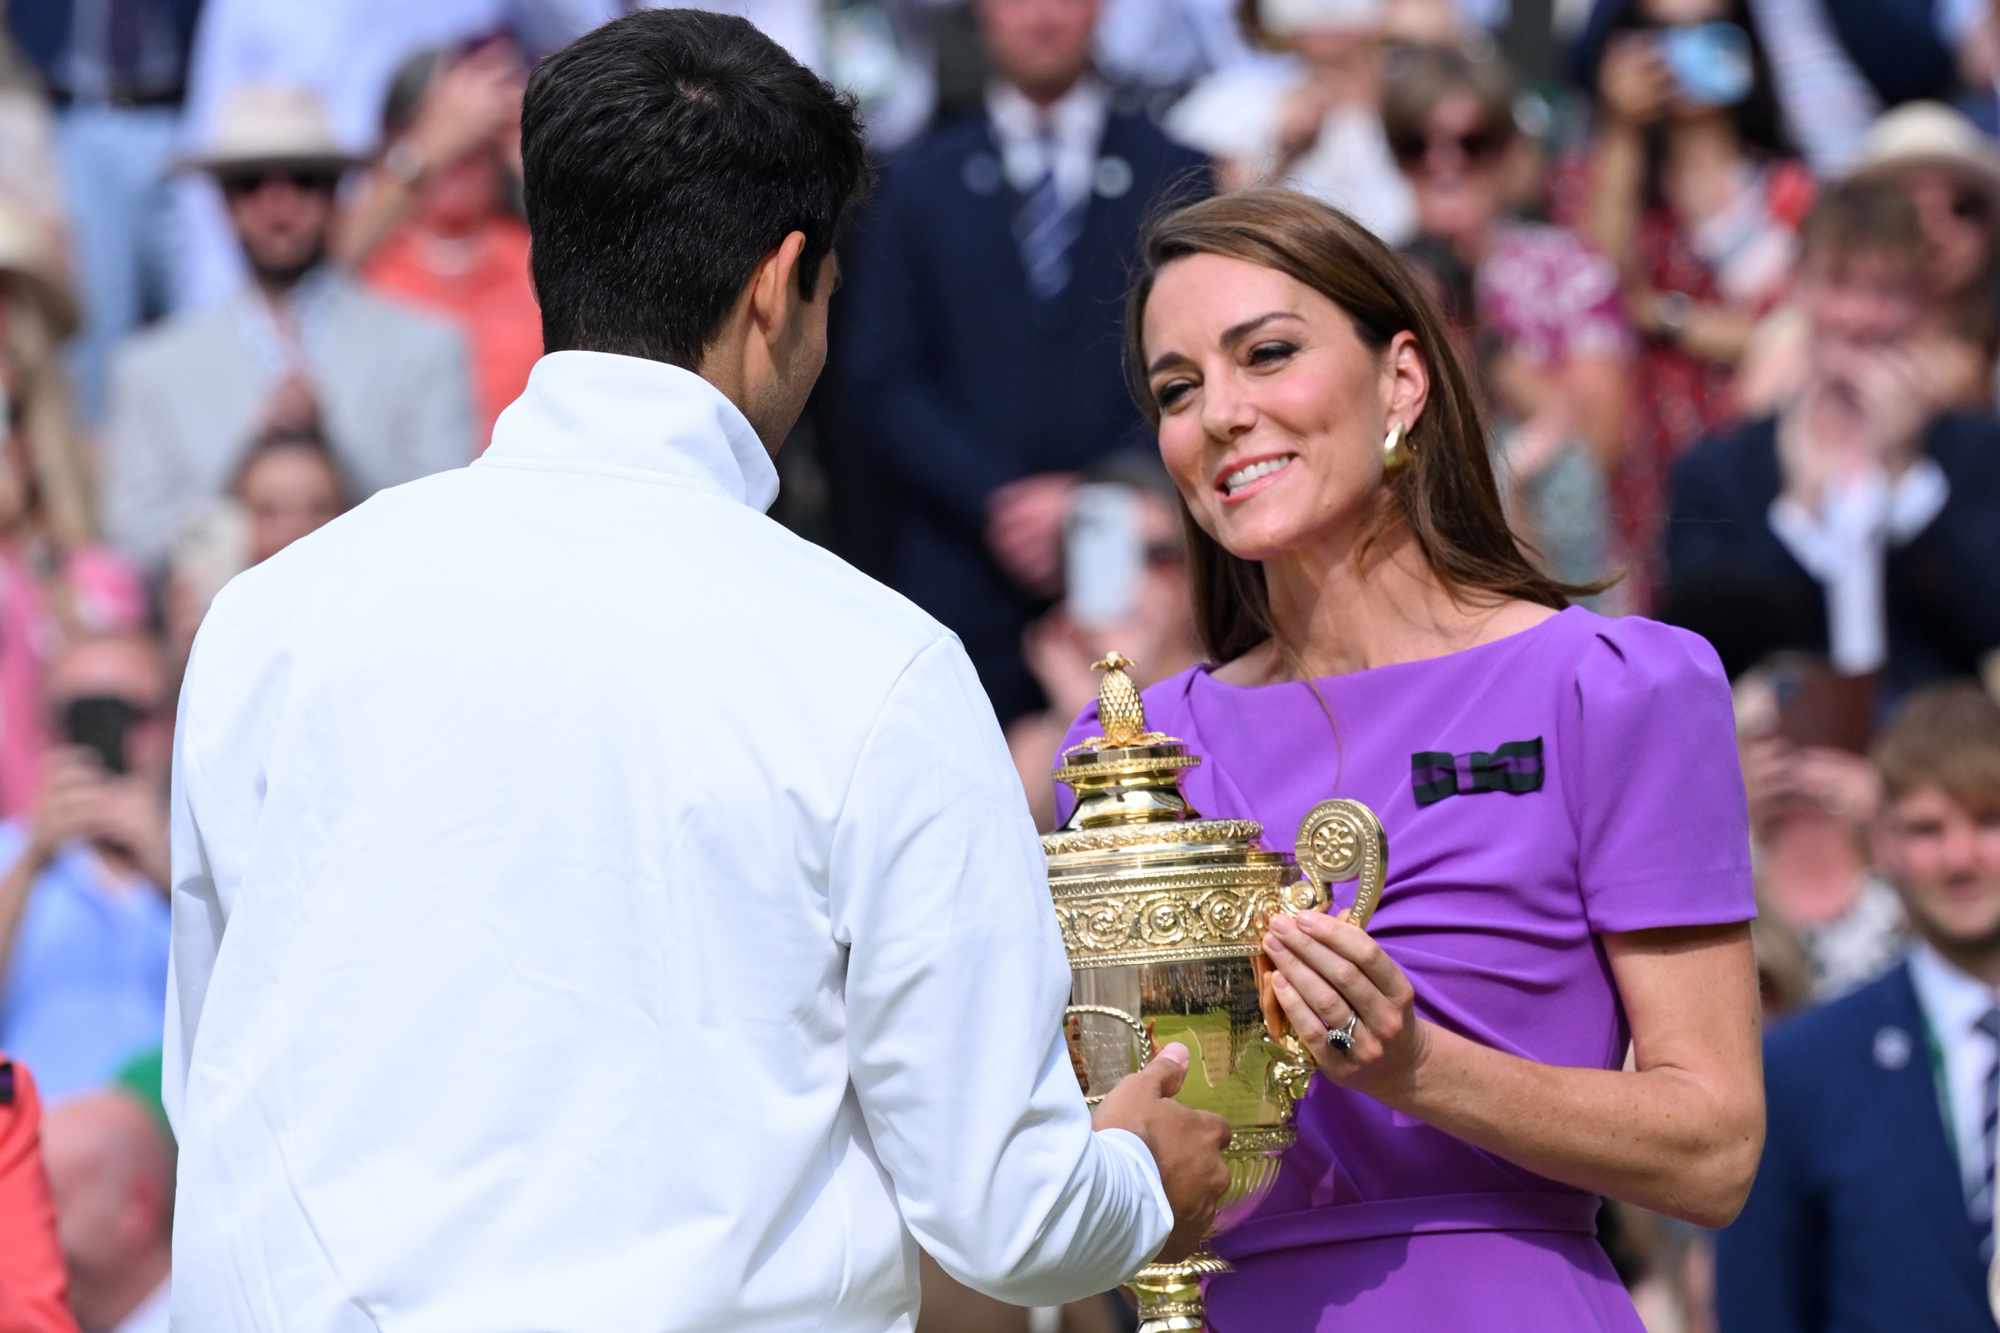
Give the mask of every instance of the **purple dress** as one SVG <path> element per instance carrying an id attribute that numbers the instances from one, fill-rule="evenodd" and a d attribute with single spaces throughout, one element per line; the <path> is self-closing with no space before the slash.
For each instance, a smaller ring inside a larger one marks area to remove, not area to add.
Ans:
<path id="1" fill-rule="evenodd" d="M 1310 806 L 1335 795 L 1359 799 L 1378 812 L 1389 834 L 1389 878 L 1370 931 L 1413 981 L 1420 1016 L 1495 1048 L 1554 1066 L 1621 1068 L 1629 1034 L 1599 933 L 1747 921 L 1754 915 L 1745 807 L 1727 682 L 1713 650 L 1697 636 L 1641 618 L 1608 619 L 1575 606 L 1523 632 L 1451 655 L 1318 679 L 1334 729 L 1304 683 L 1232 687 L 1199 666 L 1144 691 L 1149 725 L 1184 739 L 1205 762 L 1185 775 L 1183 789 L 1202 816 L 1259 819 L 1269 845 L 1285 849 Z M 1599 1198 L 1536 1175 L 1365 1096 L 1318 1079 L 1297 1111 L 1298 1136 L 1270 1196 L 1215 1243 L 1236 1271 L 1211 1283 L 1207 1310 L 1216 1333 L 1347 1333 L 1354 1329 L 1607 1330 L 1641 1333 L 1641 1324 L 1593 1233 Z M 1066 746 L 1096 733 L 1094 707 L 1074 726 Z"/>

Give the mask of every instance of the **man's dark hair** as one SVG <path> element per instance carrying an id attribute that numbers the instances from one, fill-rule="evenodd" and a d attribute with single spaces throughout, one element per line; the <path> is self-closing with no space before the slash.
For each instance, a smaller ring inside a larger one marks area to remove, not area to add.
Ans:
<path id="1" fill-rule="evenodd" d="M 1917 209 L 1902 189 L 1884 179 L 1858 178 L 1835 183 L 1824 190 L 1800 230 L 1802 253 L 1810 258 L 1837 265 L 1859 254 L 1881 255 L 1921 266 L 1925 253 L 1925 239 Z"/>
<path id="2" fill-rule="evenodd" d="M 759 263 L 794 230 L 806 237 L 798 269 L 801 296 L 811 300 L 820 269 L 866 179 L 866 162 L 857 107 L 743 19 L 696 10 L 644 10 L 604 25 L 539 63 L 526 88 L 522 125 L 526 208 L 545 350 L 592 349 L 695 367 Z"/>

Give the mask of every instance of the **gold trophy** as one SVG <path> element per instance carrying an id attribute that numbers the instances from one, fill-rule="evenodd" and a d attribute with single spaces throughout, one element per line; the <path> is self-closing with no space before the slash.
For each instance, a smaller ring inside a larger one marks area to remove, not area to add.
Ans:
<path id="1" fill-rule="evenodd" d="M 1052 893 L 1074 980 L 1065 1020 L 1071 1055 L 1087 1098 L 1093 1105 L 1119 1080 L 1149 1062 L 1156 1044 L 1180 1040 L 1190 1051 L 1190 1067 L 1178 1100 L 1223 1115 L 1233 1131 L 1225 1156 L 1231 1175 L 1216 1228 L 1223 1229 L 1271 1186 L 1282 1154 L 1294 1143 L 1291 1110 L 1304 1093 L 1316 1063 L 1285 1023 L 1270 986 L 1261 940 L 1273 915 L 1325 910 L 1331 883 L 1358 880 L 1347 915 L 1364 928 L 1379 899 L 1386 873 L 1386 836 L 1374 812 L 1352 799 L 1321 802 L 1303 818 L 1293 855 L 1263 850 L 1257 821 L 1200 818 L 1179 791 L 1180 773 L 1201 763 L 1179 739 L 1148 731 L 1139 694 L 1125 669 L 1134 664 L 1114 651 L 1098 664 L 1101 735 L 1067 751 L 1055 778 L 1074 790 L 1079 804 L 1063 828 L 1043 838 Z M 1205 1328 L 1200 1280 L 1230 1268 L 1205 1245 L 1185 1261 L 1145 1266 L 1132 1281 L 1144 1333 L 1187 1333 Z"/>

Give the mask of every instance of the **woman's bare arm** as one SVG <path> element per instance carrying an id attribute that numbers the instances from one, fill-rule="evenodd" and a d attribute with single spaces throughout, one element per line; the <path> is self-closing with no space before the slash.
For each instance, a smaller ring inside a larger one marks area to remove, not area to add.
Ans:
<path id="1" fill-rule="evenodd" d="M 1747 924 L 1653 930 L 1601 937 L 1633 1033 L 1634 1070 L 1547 1066 L 1487 1047 L 1413 1016 L 1414 992 L 1407 977 L 1374 940 L 1350 924 L 1326 916 L 1276 922 L 1267 949 L 1278 968 L 1277 998 L 1327 1076 L 1543 1176 L 1708 1227 L 1726 1225 L 1746 1199 L 1764 1143 L 1764 1111 L 1755 969 Z M 1362 1020 L 1351 1055 L 1328 1049 L 1323 1014 L 1339 1026 L 1351 1010 Z"/>

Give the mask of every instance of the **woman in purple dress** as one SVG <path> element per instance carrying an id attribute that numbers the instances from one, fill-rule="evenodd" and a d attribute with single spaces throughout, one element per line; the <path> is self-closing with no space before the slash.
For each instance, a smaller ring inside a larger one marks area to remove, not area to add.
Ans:
<path id="1" fill-rule="evenodd" d="M 1428 301 L 1391 253 L 1343 214 L 1284 191 L 1244 191 L 1169 214 L 1149 231 L 1128 321 L 1131 377 L 1188 511 L 1193 593 L 1211 664 L 1171 677 L 1146 691 L 1148 720 L 1206 757 L 1184 782 L 1199 811 L 1290 831 L 1314 803 L 1339 794 L 1370 804 L 1389 830 L 1391 873 L 1369 934 L 1331 915 L 1276 923 L 1266 941 L 1277 1000 L 1319 1063 L 1275 1190 L 1215 1245 L 1236 1271 L 1211 1283 L 1207 1310 L 1217 1333 L 1455 1329 L 1640 1331 L 1641 1325 L 1593 1233 L 1601 1195 L 1713 1227 L 1733 1218 L 1751 1183 L 1764 1137 L 1746 818 L 1726 680 L 1705 641 L 1645 619 L 1607 619 L 1566 603 L 1571 590 L 1540 573 L 1506 528 L 1469 382 Z"/>

